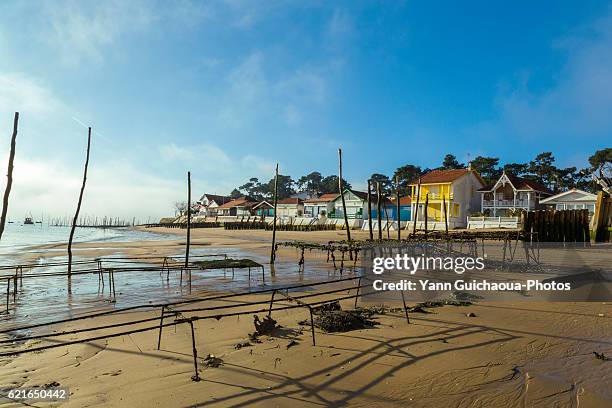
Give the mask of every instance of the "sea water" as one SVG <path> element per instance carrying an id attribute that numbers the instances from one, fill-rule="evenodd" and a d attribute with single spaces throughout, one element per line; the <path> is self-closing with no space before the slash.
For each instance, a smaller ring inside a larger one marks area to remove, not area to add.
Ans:
<path id="1" fill-rule="evenodd" d="M 316 282 L 350 276 L 350 272 L 346 269 L 344 277 L 321 261 L 307 260 L 307 272 L 301 272 L 297 264 L 298 256 L 294 259 L 278 259 L 274 269 L 267 265 L 269 254 L 247 251 L 236 246 L 218 248 L 198 244 L 190 250 L 191 260 L 219 258 L 249 258 L 265 266 L 264 270 L 255 267 L 250 271 L 241 269 L 192 271 L 192 285 L 188 285 L 188 274 L 184 273 L 182 283 L 179 269 L 166 272 L 139 270 L 115 273 L 116 298 L 112 302 L 106 273 L 105 284 L 101 286 L 98 273 L 76 274 L 70 279 L 70 290 L 66 276 L 48 276 L 36 278 L 24 278 L 18 294 L 16 304 L 10 301 L 10 314 L 0 313 L 0 324 L 17 325 L 46 322 L 102 309 L 117 308 L 163 302 L 193 297 L 205 292 L 242 292 Z M 46 265 L 66 262 L 67 256 L 64 244 L 68 239 L 70 228 L 41 225 L 24 225 L 8 224 L 0 243 L 0 266 L 16 265 L 18 257 L 26 252 L 31 254 L 44 253 L 45 257 L 34 261 L 42 266 L 24 271 L 24 275 L 35 273 L 66 273 L 66 265 Z M 129 228 L 76 228 L 74 242 L 86 242 L 99 243 L 98 248 L 104 248 L 105 242 L 131 242 L 157 240 L 175 240 L 181 236 L 136 230 Z M 115 248 L 118 252 L 103 256 L 103 268 L 153 266 L 143 259 L 137 263 L 112 258 L 123 258 L 120 248 Z M 169 255 L 178 258 L 184 257 L 185 245 L 178 245 L 175 252 Z M 74 264 L 73 271 L 96 268 L 94 264 Z M 58 244 L 58 248 L 39 249 L 35 246 Z M 73 259 L 77 261 L 85 259 L 79 256 L 77 251 Z M 0 312 L 4 305 L 0 302 Z M 1 294 L 5 287 L 0 287 Z"/>

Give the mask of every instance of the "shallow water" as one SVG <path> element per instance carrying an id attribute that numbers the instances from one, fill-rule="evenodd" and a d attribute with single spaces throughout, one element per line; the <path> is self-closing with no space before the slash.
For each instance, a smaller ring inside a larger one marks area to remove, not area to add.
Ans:
<path id="1" fill-rule="evenodd" d="M 49 276 L 24 278 L 19 288 L 16 303 L 13 304 L 12 295 L 9 303 L 10 313 L 0 315 L 0 322 L 7 326 L 19 326 L 52 321 L 67 318 L 101 309 L 108 310 L 138 305 L 153 304 L 193 297 L 205 292 L 243 292 L 299 284 L 304 284 L 340 278 L 340 273 L 323 262 L 306 261 L 306 272 L 300 272 L 297 264 L 298 258 L 278 260 L 273 270 L 267 265 L 268 257 L 254 253 L 249 253 L 238 248 L 198 247 L 190 252 L 192 259 L 205 255 L 213 255 L 209 259 L 228 257 L 233 258 L 248 258 L 265 265 L 263 271 L 259 268 L 252 268 L 249 276 L 248 269 L 192 271 L 190 286 L 187 271 L 183 275 L 182 287 L 180 271 L 163 272 L 155 271 L 135 271 L 123 272 L 119 271 L 114 274 L 116 299 L 113 303 L 106 273 L 102 283 L 95 264 L 75 265 L 73 272 L 87 270 L 93 272 L 73 276 L 70 281 L 70 292 L 68 288 L 68 278 L 64 276 Z M 30 270 L 24 269 L 24 275 L 31 273 L 41 273 L 66 272 L 66 266 L 44 266 Z M 115 261 L 103 262 L 102 267 L 140 266 L 145 267 L 153 265 L 144 260 L 135 265 L 131 260 L 128 264 L 118 259 Z M 64 254 L 44 259 L 44 264 L 67 261 Z M 120 253 L 102 259 L 121 258 Z M 344 270 L 343 277 L 351 276 L 352 271 Z M 172 254 L 176 257 L 184 257 L 184 252 Z M 87 259 L 75 257 L 75 261 Z M 3 301 L 0 310 L 5 310 Z"/>
<path id="2" fill-rule="evenodd" d="M 43 245 L 64 243 L 68 241 L 70 232 L 70 227 L 62 227 L 48 226 L 44 224 L 24 225 L 15 223 L 6 225 L 0 244 L 0 265 L 8 264 L 12 264 L 14 256 L 18 254 L 23 254 L 25 251 L 34 253 L 43 251 L 45 252 L 53 250 L 31 250 L 30 247 Z M 164 240 L 173 238 L 175 236 L 136 230 L 129 228 L 76 228 L 73 242 L 110 242 L 133 241 Z"/>

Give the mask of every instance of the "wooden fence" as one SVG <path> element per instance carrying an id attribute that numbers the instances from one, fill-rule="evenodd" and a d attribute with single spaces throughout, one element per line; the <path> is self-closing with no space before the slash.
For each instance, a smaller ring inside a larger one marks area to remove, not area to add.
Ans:
<path id="1" fill-rule="evenodd" d="M 530 233 L 534 233 L 533 239 L 542 242 L 590 242 L 589 219 L 588 209 L 583 210 L 544 210 L 530 211 L 523 214 L 523 231 Z"/>
<path id="2" fill-rule="evenodd" d="M 595 242 L 610 242 L 612 226 L 612 197 L 606 197 L 603 192 L 599 192 L 597 198 L 593 222 L 594 238 Z"/>

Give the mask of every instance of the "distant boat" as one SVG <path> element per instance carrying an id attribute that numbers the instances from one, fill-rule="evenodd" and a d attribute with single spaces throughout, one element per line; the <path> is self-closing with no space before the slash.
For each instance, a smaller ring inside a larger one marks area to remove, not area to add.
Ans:
<path id="1" fill-rule="evenodd" d="M 33 225 L 34 223 L 33 219 L 30 213 L 30 216 L 26 216 L 24 221 L 24 225 Z"/>

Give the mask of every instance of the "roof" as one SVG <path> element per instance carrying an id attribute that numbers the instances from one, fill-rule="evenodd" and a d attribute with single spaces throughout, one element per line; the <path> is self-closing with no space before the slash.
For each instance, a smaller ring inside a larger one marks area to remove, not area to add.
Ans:
<path id="1" fill-rule="evenodd" d="M 252 207 L 252 209 L 255 209 L 259 207 L 266 206 L 269 208 L 270 208 L 274 207 L 268 202 L 264 200 L 263 201 L 257 202 L 253 202 L 253 204 L 252 206 L 248 205 L 245 205 L 245 207 Z"/>
<path id="2" fill-rule="evenodd" d="M 409 196 L 403 196 L 405 197 L 400 197 L 399 204 L 400 202 L 400 206 L 406 205 L 410 205 L 411 203 L 411 197 Z M 394 197 L 390 199 L 392 201 L 395 206 L 396 204 L 396 198 Z"/>
<path id="3" fill-rule="evenodd" d="M 243 196 L 243 197 L 238 198 L 225 203 L 225 204 L 219 206 L 218 209 L 231 208 L 240 206 L 244 206 L 247 203 L 253 202 L 257 203 L 247 196 Z"/>
<path id="4" fill-rule="evenodd" d="M 506 173 L 506 175 L 510 181 L 517 190 L 532 190 L 542 192 L 549 194 L 553 194 L 552 191 L 542 184 L 534 181 L 529 180 Z"/>
<path id="5" fill-rule="evenodd" d="M 505 175 L 517 191 L 518 190 L 529 190 L 546 193 L 547 194 L 553 194 L 553 192 L 545 186 L 543 184 L 523 178 L 504 172 L 500 178 Z M 478 190 L 482 192 L 487 192 L 492 191 L 495 186 L 498 182 L 488 185 Z"/>
<path id="6" fill-rule="evenodd" d="M 358 191 L 350 189 L 345 189 L 345 193 L 347 191 L 349 191 L 359 198 L 365 201 L 366 200 L 368 195 L 367 192 Z"/>
<path id="7" fill-rule="evenodd" d="M 452 182 L 456 180 L 466 174 L 473 170 L 467 169 L 459 169 L 441 170 L 437 169 L 429 172 L 422 176 L 421 176 L 420 180 L 421 184 L 426 184 L 447 183 Z M 418 185 L 418 179 L 413 181 L 410 185 Z"/>
<path id="8" fill-rule="evenodd" d="M 340 195 L 337 193 L 325 193 L 327 194 L 323 194 L 317 198 L 313 198 L 305 200 L 304 199 L 304 203 L 311 203 L 328 202 L 332 201 L 337 197 Z"/>
<path id="9" fill-rule="evenodd" d="M 277 204 L 286 205 L 297 205 L 302 203 L 303 202 L 301 199 L 297 198 L 284 198 L 286 199 L 279 200 L 278 199 Z"/>
<path id="10" fill-rule="evenodd" d="M 567 195 L 574 193 L 582 194 L 584 196 L 574 201 L 583 202 L 596 201 L 597 197 L 596 195 L 579 189 L 574 188 L 569 190 L 552 196 L 545 199 L 540 200 L 541 204 L 555 201 Z"/>
<path id="11" fill-rule="evenodd" d="M 214 201 L 220 205 L 232 201 L 232 199 L 230 196 L 226 196 L 210 194 L 203 194 L 200 199 L 201 202 L 205 197 L 209 199 L 207 200 Z"/>

